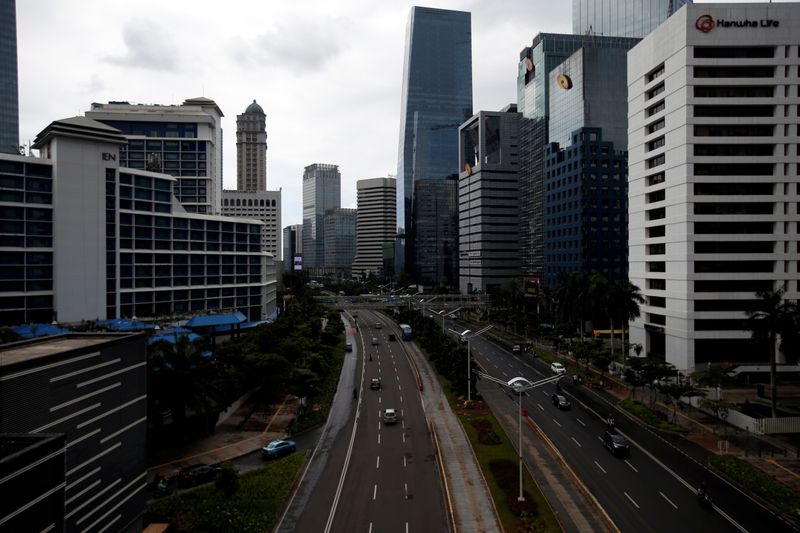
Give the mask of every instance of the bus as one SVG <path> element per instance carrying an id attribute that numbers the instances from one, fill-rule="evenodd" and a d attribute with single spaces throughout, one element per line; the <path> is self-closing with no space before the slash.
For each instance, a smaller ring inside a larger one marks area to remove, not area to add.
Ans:
<path id="1" fill-rule="evenodd" d="M 413 339 L 412 329 L 410 325 L 406 324 L 400 324 L 399 327 L 401 331 L 402 336 L 402 340 L 409 341 Z"/>

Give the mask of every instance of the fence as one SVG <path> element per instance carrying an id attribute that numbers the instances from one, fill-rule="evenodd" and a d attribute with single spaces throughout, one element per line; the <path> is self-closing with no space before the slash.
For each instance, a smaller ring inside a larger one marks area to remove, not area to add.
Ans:
<path id="1" fill-rule="evenodd" d="M 800 433 L 800 417 L 754 418 L 735 410 L 728 409 L 723 417 L 725 422 L 740 429 L 760 435 L 787 433 Z M 692 406 L 710 415 L 714 416 L 710 409 L 704 406 L 700 397 L 692 397 L 687 400 Z"/>

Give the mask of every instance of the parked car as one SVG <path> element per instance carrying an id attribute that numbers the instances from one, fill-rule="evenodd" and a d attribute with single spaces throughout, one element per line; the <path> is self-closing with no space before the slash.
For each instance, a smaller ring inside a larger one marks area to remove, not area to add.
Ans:
<path id="1" fill-rule="evenodd" d="M 179 487 L 186 488 L 195 486 L 213 481 L 222 469 L 221 467 L 214 466 L 203 464 L 195 464 L 180 470 L 177 475 L 177 483 Z"/>
<path id="2" fill-rule="evenodd" d="M 266 446 L 261 449 L 261 453 L 262 459 L 272 459 L 287 455 L 296 451 L 296 443 L 291 440 L 278 439 L 271 442 Z"/>
<path id="3" fill-rule="evenodd" d="M 391 341 L 396 341 L 396 335 L 394 334 L 389 334 L 388 336 L 388 340 Z"/>
<path id="4" fill-rule="evenodd" d="M 379 345 L 379 341 L 378 337 L 372 337 L 372 342 L 370 343 L 374 346 L 378 346 Z"/>
<path id="5" fill-rule="evenodd" d="M 554 374 L 562 374 L 566 373 L 566 368 L 561 363 L 557 362 L 553 362 L 550 366 L 551 370 Z"/>
<path id="6" fill-rule="evenodd" d="M 345 352 L 352 352 L 353 348 L 352 343 L 348 342 L 346 342 L 345 345 Z"/>
<path id="7" fill-rule="evenodd" d="M 396 424 L 398 420 L 398 416 L 396 410 L 391 408 L 384 409 L 383 417 L 383 421 L 385 425 L 390 425 Z"/>
<path id="8" fill-rule="evenodd" d="M 554 393 L 551 397 L 552 402 L 558 409 L 567 410 L 571 409 L 571 403 L 563 394 Z"/>
<path id="9" fill-rule="evenodd" d="M 609 431 L 606 431 L 603 435 L 603 442 L 605 447 L 614 455 L 625 457 L 630 457 L 630 445 L 627 439 L 618 433 Z"/>
<path id="10" fill-rule="evenodd" d="M 381 388 L 381 379 L 379 378 L 372 378 L 370 382 L 370 389 L 375 390 L 380 390 Z"/>
<path id="11" fill-rule="evenodd" d="M 520 345 L 516 344 L 512 346 L 512 354 L 518 355 L 522 353 L 522 350 Z"/>

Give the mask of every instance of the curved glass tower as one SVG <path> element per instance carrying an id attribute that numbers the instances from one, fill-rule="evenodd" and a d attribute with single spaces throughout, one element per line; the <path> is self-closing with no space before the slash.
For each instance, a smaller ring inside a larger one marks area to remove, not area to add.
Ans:
<path id="1" fill-rule="evenodd" d="M 430 269 L 421 268 L 420 261 L 442 264 L 444 258 L 438 253 L 421 255 L 416 253 L 415 226 L 426 223 L 422 219 L 430 216 L 441 219 L 441 214 L 413 212 L 415 185 L 419 180 L 442 180 L 456 177 L 459 170 L 458 157 L 458 127 L 472 115 L 471 36 L 471 13 L 420 7 L 412 7 L 407 28 L 401 108 L 401 127 L 399 145 L 397 185 L 397 206 L 398 226 L 405 230 L 405 271 L 416 278 L 418 272 Z M 455 248 L 441 245 L 439 252 L 455 254 Z M 427 283 L 437 282 L 442 280 L 418 280 Z M 435 202 L 443 206 L 453 202 Z"/>

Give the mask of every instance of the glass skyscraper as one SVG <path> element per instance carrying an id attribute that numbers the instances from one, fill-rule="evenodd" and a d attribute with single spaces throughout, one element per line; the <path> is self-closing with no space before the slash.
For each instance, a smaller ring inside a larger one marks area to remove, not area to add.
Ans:
<path id="1" fill-rule="evenodd" d="M 19 153 L 18 80 L 15 0 L 0 0 L 0 153 Z"/>
<path id="2" fill-rule="evenodd" d="M 651 32 L 685 4 L 691 4 L 693 0 L 573 0 L 572 5 L 573 21 L 572 34 L 588 34 L 625 37 L 637 37 L 642 38 Z"/>
<path id="3" fill-rule="evenodd" d="M 455 247 L 444 246 L 423 255 L 418 254 L 415 229 L 418 224 L 424 226 L 443 218 L 455 221 L 455 212 L 450 216 L 432 213 L 415 213 L 412 206 L 421 204 L 415 199 L 416 184 L 420 180 L 442 181 L 449 177 L 454 179 L 459 170 L 458 157 L 458 128 L 472 113 L 471 38 L 471 13 L 465 12 L 418 7 L 412 7 L 407 28 L 401 108 L 401 127 L 398 158 L 397 193 L 398 226 L 405 230 L 405 270 L 414 278 L 421 272 L 437 272 L 436 264 L 453 264 L 457 259 L 443 256 L 455 253 Z M 448 206 L 452 204 L 444 198 L 440 202 L 433 199 L 425 205 Z M 426 193 L 435 194 L 442 188 L 426 187 Z M 419 217 L 433 215 L 433 220 L 425 222 Z M 438 283 L 441 279 L 432 279 L 425 282 Z M 431 263 L 425 267 L 420 262 Z"/>
<path id="4" fill-rule="evenodd" d="M 337 165 L 329 164 L 313 164 L 305 167 L 303 177 L 303 220 L 302 229 L 303 269 L 320 269 L 324 267 L 326 261 L 324 216 L 326 212 L 341 207 L 341 175 Z"/>

